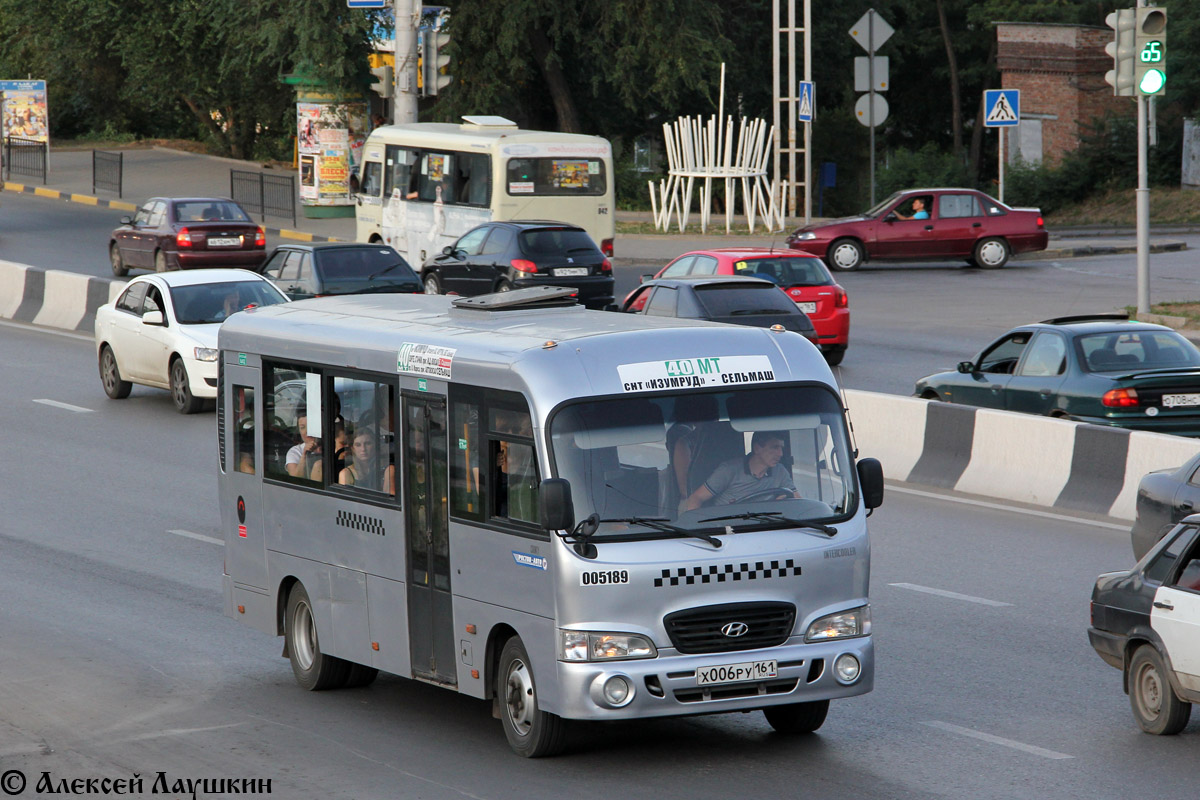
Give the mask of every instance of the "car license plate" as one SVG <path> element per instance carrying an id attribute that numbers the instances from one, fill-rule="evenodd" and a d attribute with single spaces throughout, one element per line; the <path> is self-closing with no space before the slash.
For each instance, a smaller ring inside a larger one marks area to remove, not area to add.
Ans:
<path id="1" fill-rule="evenodd" d="M 554 270 L 554 275 L 557 277 L 564 277 L 585 276 L 589 274 L 589 268 L 585 267 L 571 267 L 567 268 L 558 268 Z"/>
<path id="2" fill-rule="evenodd" d="M 221 237 L 207 238 L 207 245 L 214 247 L 224 247 L 239 246 L 241 243 L 241 239 L 237 237 L 227 238 Z"/>
<path id="3" fill-rule="evenodd" d="M 698 668 L 696 672 L 697 685 L 709 685 L 751 681 L 777 677 L 777 663 L 774 659 L 765 661 L 746 662 Z"/>
<path id="4" fill-rule="evenodd" d="M 811 314 L 816 312 L 816 302 L 797 302 L 797 305 L 800 311 L 807 314 Z"/>
<path id="5" fill-rule="evenodd" d="M 1164 394 L 1162 398 L 1162 406 L 1168 408 L 1185 407 L 1200 406 L 1200 394 Z"/>

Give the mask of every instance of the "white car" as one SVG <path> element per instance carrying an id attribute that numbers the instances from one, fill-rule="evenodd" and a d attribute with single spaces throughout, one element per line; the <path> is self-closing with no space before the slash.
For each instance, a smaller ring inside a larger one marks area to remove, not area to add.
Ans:
<path id="1" fill-rule="evenodd" d="M 288 302 L 288 298 L 260 275 L 243 269 L 207 269 L 143 275 L 130 281 L 115 302 L 101 306 L 96 312 L 95 337 L 100 375 L 105 392 L 113 400 L 128 397 L 132 383 L 169 389 L 178 412 L 191 415 L 217 395 L 218 362 L 217 337 L 220 323 L 231 314 L 252 307 Z"/>

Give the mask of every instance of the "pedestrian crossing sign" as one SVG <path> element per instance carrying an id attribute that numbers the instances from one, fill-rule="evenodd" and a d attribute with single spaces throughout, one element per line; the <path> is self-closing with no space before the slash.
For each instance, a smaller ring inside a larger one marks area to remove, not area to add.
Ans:
<path id="1" fill-rule="evenodd" d="M 803 122 L 812 122 L 815 113 L 814 82 L 802 81 L 799 83 L 798 102 L 797 107 L 798 121 Z"/>
<path id="2" fill-rule="evenodd" d="M 985 118 L 984 123 L 986 127 L 1006 127 L 1019 125 L 1020 113 L 1020 92 L 1016 89 L 985 90 Z"/>

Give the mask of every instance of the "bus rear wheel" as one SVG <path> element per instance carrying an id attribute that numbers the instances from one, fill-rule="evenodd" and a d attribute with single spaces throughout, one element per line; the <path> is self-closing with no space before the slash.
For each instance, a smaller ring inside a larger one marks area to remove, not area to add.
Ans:
<path id="1" fill-rule="evenodd" d="M 285 635 L 289 658 L 297 681 L 302 688 L 312 691 L 336 688 L 345 684 L 349 676 L 349 662 L 321 653 L 311 602 L 302 584 L 297 583 L 289 594 L 285 620 Z"/>
<path id="2" fill-rule="evenodd" d="M 559 716 L 539 710 L 530 658 L 519 637 L 514 636 L 506 642 L 501 652 L 495 687 L 499 703 L 502 722 L 507 740 L 514 752 L 523 757 L 534 758 L 554 755 L 562 751 L 565 741 L 565 723 Z"/>
<path id="3" fill-rule="evenodd" d="M 770 726 L 780 733 L 789 734 L 801 734 L 814 732 L 820 728 L 826 719 L 829 706 L 829 700 L 768 707 L 762 710 Z"/>

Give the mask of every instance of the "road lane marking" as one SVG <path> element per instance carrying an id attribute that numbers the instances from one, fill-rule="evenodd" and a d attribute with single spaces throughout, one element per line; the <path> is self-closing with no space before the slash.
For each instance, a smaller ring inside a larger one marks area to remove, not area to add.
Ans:
<path id="1" fill-rule="evenodd" d="M 34 399 L 32 402 L 80 413 L 93 413 L 93 409 L 85 408 L 49 399 Z"/>
<path id="2" fill-rule="evenodd" d="M 1124 525 L 1019 507 L 947 495 L 888 484 L 887 490 L 933 499 L 937 499 L 984 508 L 1028 515 L 1065 522 L 1070 522 L 1128 532 L 1132 522 Z"/>
<path id="3" fill-rule="evenodd" d="M 889 586 L 908 589 L 913 591 L 995 607 L 1009 607 L 1013 604 L 953 592 L 909 583 L 890 583 Z"/>
<path id="4" fill-rule="evenodd" d="M 180 529 L 172 529 L 167 531 L 168 533 L 217 545 L 224 545 L 224 541 L 216 538 Z"/>
<path id="5" fill-rule="evenodd" d="M 1034 755 L 1050 759 L 1072 759 L 1073 756 L 981 732 L 971 729 L 939 721 L 926 721 L 921 724 L 948 732 L 1011 748 Z"/>

